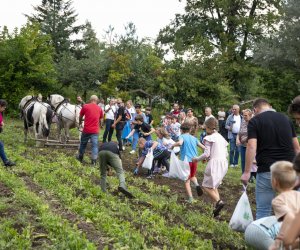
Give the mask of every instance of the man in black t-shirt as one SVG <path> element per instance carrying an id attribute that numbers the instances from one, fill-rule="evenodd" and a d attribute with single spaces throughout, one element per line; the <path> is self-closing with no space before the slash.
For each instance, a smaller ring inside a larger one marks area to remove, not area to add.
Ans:
<path id="1" fill-rule="evenodd" d="M 123 147 L 121 135 L 126 122 L 126 115 L 125 111 L 124 104 L 120 98 L 118 100 L 117 98 L 117 103 L 118 109 L 116 113 L 116 117 L 114 122 L 112 126 L 112 128 L 115 128 L 116 130 L 116 135 L 118 142 L 119 146 L 119 150 L 122 151 L 124 150 Z"/>
<path id="2" fill-rule="evenodd" d="M 256 213 L 256 219 L 258 219 L 272 215 L 272 207 L 271 202 L 275 195 L 275 193 L 272 188 L 271 180 L 270 167 L 274 162 L 284 160 L 292 162 L 296 152 L 299 152 L 299 145 L 295 131 L 295 130 L 291 122 L 285 115 L 276 112 L 271 107 L 268 101 L 264 99 L 256 99 L 253 104 L 255 115 L 249 122 L 248 127 L 248 141 L 246 155 L 245 171 L 241 178 L 242 182 L 246 185 L 250 177 L 251 165 L 256 157 L 257 167 L 258 165 L 256 185 L 256 202 L 257 206 Z"/>
<path id="3" fill-rule="evenodd" d="M 103 143 L 99 148 L 99 152 L 100 172 L 101 174 L 100 185 L 103 192 L 106 192 L 106 182 L 107 170 L 109 166 L 113 168 L 115 170 L 119 180 L 119 184 L 118 191 L 121 192 L 130 198 L 133 198 L 133 195 L 129 192 L 128 192 L 125 181 L 125 177 L 121 159 L 119 149 L 116 143 L 112 142 L 106 142 L 108 143 Z"/>

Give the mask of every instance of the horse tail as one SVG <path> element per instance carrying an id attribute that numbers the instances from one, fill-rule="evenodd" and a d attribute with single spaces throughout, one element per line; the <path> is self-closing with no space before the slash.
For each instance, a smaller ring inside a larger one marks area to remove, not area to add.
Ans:
<path id="1" fill-rule="evenodd" d="M 47 108 L 46 110 L 42 109 L 40 113 L 40 117 L 39 122 L 40 120 L 39 124 L 40 122 L 40 129 L 43 131 L 41 131 L 44 137 L 48 137 L 50 132 L 50 126 L 47 121 L 47 115 L 46 117 L 47 112 Z"/>

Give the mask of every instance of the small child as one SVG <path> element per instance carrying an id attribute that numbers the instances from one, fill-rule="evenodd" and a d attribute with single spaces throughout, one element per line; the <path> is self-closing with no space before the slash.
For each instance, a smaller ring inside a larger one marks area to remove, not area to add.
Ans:
<path id="1" fill-rule="evenodd" d="M 147 107 L 145 111 L 146 120 L 145 122 L 151 126 L 152 126 L 154 121 L 153 118 L 152 114 L 151 113 L 151 108 L 149 107 Z"/>
<path id="2" fill-rule="evenodd" d="M 145 138 L 140 138 L 138 141 L 139 148 L 142 150 L 141 156 L 138 160 L 136 164 L 136 167 L 134 171 L 134 174 L 138 174 L 139 169 L 142 165 L 144 161 L 146 156 L 148 153 L 150 149 L 152 149 L 154 158 L 153 159 L 152 167 L 150 171 L 148 171 L 148 175 L 147 178 L 152 178 L 153 176 L 154 166 L 155 166 L 154 162 L 157 161 L 159 165 L 163 165 L 167 167 L 168 170 L 169 168 L 168 155 L 169 155 L 167 150 L 166 147 L 156 141 L 148 141 L 147 142 Z"/>
<path id="3" fill-rule="evenodd" d="M 158 138 L 157 141 L 158 143 L 163 144 L 166 148 L 168 152 L 168 158 L 167 156 L 168 161 L 171 155 L 172 148 L 172 146 L 175 142 L 172 140 L 166 130 L 162 127 L 155 130 Z M 164 177 L 169 177 L 169 166 L 165 166 L 166 168 L 166 173 L 163 174 Z M 175 154 L 178 154 L 180 150 L 180 148 L 179 147 L 175 147 L 174 150 Z M 157 171 L 160 172 L 161 165 L 158 162 L 157 167 Z M 154 168 L 154 174 L 156 171 L 155 170 Z"/>
<path id="4" fill-rule="evenodd" d="M 174 150 L 175 154 L 178 154 L 180 150 L 180 147 L 178 146 L 173 149 L 172 149 L 172 145 L 176 143 L 175 142 L 173 139 L 172 140 L 168 132 L 162 127 L 156 129 L 156 133 L 158 138 L 157 141 L 163 144 L 168 150 L 171 154 L 171 151 Z"/>
<path id="5" fill-rule="evenodd" d="M 139 134 L 138 135 L 139 138 L 143 137 L 144 138 L 148 141 L 152 140 L 151 134 L 156 131 L 154 130 L 156 129 L 150 128 L 152 127 L 148 124 L 144 122 L 144 119 L 142 115 L 136 115 L 135 120 L 135 124 L 133 128 L 129 134 L 127 135 L 126 139 L 130 138 L 135 132 Z"/>
<path id="6" fill-rule="evenodd" d="M 177 146 L 181 146 L 181 150 L 180 157 L 183 162 L 186 156 L 187 157 L 190 167 L 190 175 L 188 179 L 185 183 L 185 186 L 186 192 L 188 196 L 188 202 L 191 203 L 193 202 L 193 198 L 190 183 L 192 181 L 196 187 L 196 189 L 198 196 L 200 196 L 204 193 L 198 183 L 198 181 L 196 177 L 197 165 L 197 161 L 193 162 L 192 159 L 197 156 L 197 146 L 203 149 L 205 148 L 198 140 L 197 138 L 189 134 L 190 129 L 190 125 L 187 123 L 182 123 L 181 128 L 182 134 L 179 136 L 179 140 L 171 146 L 172 149 L 176 147 Z"/>
<path id="7" fill-rule="evenodd" d="M 214 217 L 218 216 L 221 210 L 224 206 L 224 202 L 220 198 L 218 188 L 227 172 L 228 168 L 228 164 L 227 155 L 228 157 L 227 149 L 228 143 L 216 130 L 219 121 L 212 117 L 208 119 L 204 123 L 206 130 L 207 136 L 204 137 L 204 141 L 205 149 L 204 153 L 200 156 L 193 159 L 194 162 L 201 161 L 208 161 L 205 171 L 202 186 L 204 190 L 210 197 L 213 201 L 215 206 L 213 213 Z"/>
<path id="8" fill-rule="evenodd" d="M 293 168 L 293 164 L 287 161 L 278 161 L 271 165 L 270 169 L 271 171 L 272 188 L 280 194 L 271 201 L 275 216 L 264 217 L 253 222 L 247 227 L 245 234 L 246 242 L 257 249 L 279 249 L 281 241 L 280 237 L 288 232 L 289 223 L 281 223 L 289 213 L 300 213 L 300 192 L 293 190 L 297 177 L 295 170 Z"/>
<path id="9" fill-rule="evenodd" d="M 171 131 L 172 131 L 171 133 L 171 137 L 174 141 L 178 141 L 179 137 L 181 134 L 181 133 L 180 129 L 181 125 L 178 121 L 178 117 L 176 116 L 172 116 Z"/>

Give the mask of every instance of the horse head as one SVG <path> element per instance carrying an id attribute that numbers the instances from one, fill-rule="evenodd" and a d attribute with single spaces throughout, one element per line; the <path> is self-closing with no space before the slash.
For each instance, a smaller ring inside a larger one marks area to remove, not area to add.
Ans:
<path id="1" fill-rule="evenodd" d="M 47 99 L 47 103 L 49 103 L 53 109 L 54 109 L 66 99 L 62 96 L 57 94 L 52 94 L 50 95 L 49 95 Z"/>

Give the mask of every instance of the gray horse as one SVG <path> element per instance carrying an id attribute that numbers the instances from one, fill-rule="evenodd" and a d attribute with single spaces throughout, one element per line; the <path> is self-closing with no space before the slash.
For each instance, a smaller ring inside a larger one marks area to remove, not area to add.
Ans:
<path id="1" fill-rule="evenodd" d="M 61 134 L 61 130 L 64 129 L 65 140 L 64 141 L 68 142 L 70 138 L 70 131 L 68 131 L 72 128 L 78 128 L 79 130 L 79 117 L 80 111 L 82 107 L 79 105 L 74 105 L 69 103 L 63 96 L 57 94 L 53 94 L 48 96 L 47 100 L 53 109 L 57 117 L 56 121 L 57 125 L 58 138 L 60 142 L 63 142 L 63 139 Z"/>

